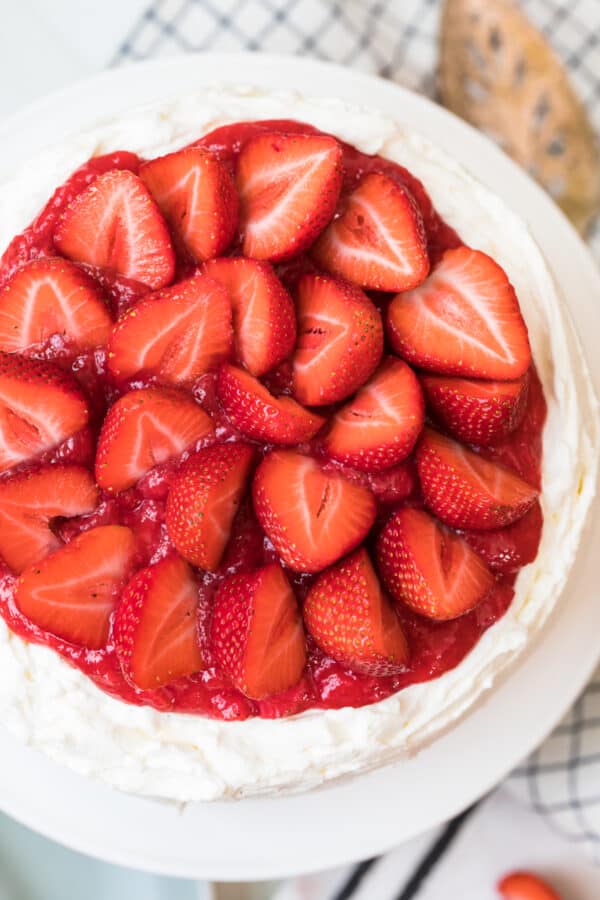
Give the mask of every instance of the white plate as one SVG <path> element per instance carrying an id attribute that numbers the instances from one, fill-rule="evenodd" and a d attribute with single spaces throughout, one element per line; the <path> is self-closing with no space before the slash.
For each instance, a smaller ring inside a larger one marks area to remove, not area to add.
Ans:
<path id="1" fill-rule="evenodd" d="M 263 879 L 324 868 L 377 854 L 454 815 L 492 787 L 548 734 L 587 681 L 600 655 L 600 604 L 597 597 L 597 549 L 600 544 L 600 520 L 597 511 L 583 543 L 568 589 L 540 639 L 491 693 L 457 726 L 413 759 L 323 790 L 294 797 L 192 805 L 184 809 L 119 793 L 76 775 L 3 735 L 0 744 L 0 808 L 25 824 L 69 846 L 110 861 L 168 874 L 224 880 Z M 173 96 L 219 80 L 286 89 L 298 87 L 307 95 L 334 97 L 384 111 L 443 146 L 480 180 L 496 191 L 528 222 L 562 288 L 584 344 L 596 386 L 600 390 L 600 357 L 597 346 L 600 300 L 600 278 L 584 244 L 546 195 L 489 141 L 440 107 L 391 83 L 322 63 L 250 54 L 206 54 L 144 64 L 108 72 L 37 103 L 0 126 L 0 170 L 5 172 L 25 156 L 131 106 Z"/>

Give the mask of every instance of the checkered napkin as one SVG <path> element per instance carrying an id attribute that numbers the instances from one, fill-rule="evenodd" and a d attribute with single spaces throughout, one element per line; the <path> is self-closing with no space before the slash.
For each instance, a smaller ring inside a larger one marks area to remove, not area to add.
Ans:
<path id="1" fill-rule="evenodd" d="M 386 77 L 431 96 L 435 95 L 436 40 L 440 5 L 439 0 L 157 0 L 149 5 L 117 53 L 114 64 L 190 51 L 229 51 L 254 50 L 301 55 L 332 61 Z M 600 863 L 600 669 L 589 687 L 551 737 L 509 779 L 509 786 L 567 836 L 583 845 Z M 571 73 L 571 77 L 600 132 L 600 0 L 521 0 L 521 4 L 534 23 L 547 35 Z M 600 262 L 600 225 L 591 236 L 591 247 Z"/>

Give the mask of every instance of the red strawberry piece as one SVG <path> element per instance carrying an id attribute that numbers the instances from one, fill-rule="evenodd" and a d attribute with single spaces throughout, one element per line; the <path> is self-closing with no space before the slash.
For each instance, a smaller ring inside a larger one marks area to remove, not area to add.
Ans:
<path id="1" fill-rule="evenodd" d="M 342 183 L 342 150 L 340 144 L 332 137 L 324 135 L 267 133 L 257 135 L 245 144 L 238 158 L 236 182 L 240 198 L 240 228 L 243 238 L 243 250 L 245 255 L 259 259 L 281 260 L 298 254 L 310 245 L 334 214 Z"/>
<path id="2" fill-rule="evenodd" d="M 499 894 L 506 900 L 561 900 L 560 895 L 554 891 L 548 883 L 535 874 L 524 871 L 517 871 L 507 875 L 500 880 L 497 886 Z"/>
<path id="3" fill-rule="evenodd" d="M 394 608 L 382 590 L 366 550 L 362 547 L 351 555 L 320 574 L 308 592 L 303 611 L 306 628 L 324 653 L 356 672 L 376 676 L 392 675 L 402 670 L 408 661 L 409 653 L 407 642 Z"/>
<path id="4" fill-rule="evenodd" d="M 98 484 L 103 488 L 112 492 L 122 491 L 132 486 L 147 472 L 155 466 L 178 456 L 198 441 L 215 433 L 211 418 L 190 396 L 171 389 L 149 388 L 129 392 L 120 398 L 110 409 L 103 424 L 97 446 L 95 471 Z"/>
<path id="5" fill-rule="evenodd" d="M 190 566 L 175 553 L 171 553 L 158 562 L 138 571 L 124 588 L 115 616 L 114 636 L 117 655 L 126 678 L 142 691 L 156 688 L 182 677 L 191 675 L 204 668 L 199 642 L 197 614 L 198 610 L 198 585 Z"/>
<path id="6" fill-rule="evenodd" d="M 40 628 L 74 644 L 80 644 L 90 649 L 100 649 L 108 639 L 111 615 L 116 604 L 121 586 L 128 578 L 135 561 L 135 536 L 129 528 L 117 525 L 97 527 L 81 533 L 42 561 L 25 570 L 18 580 L 15 596 L 15 602 L 19 610 Z"/>
<path id="7" fill-rule="evenodd" d="M 413 458 L 398 465 L 382 471 L 369 473 L 368 482 L 370 488 L 376 497 L 379 503 L 386 504 L 398 503 L 408 498 L 413 492 L 417 484 L 417 476 Z"/>
<path id="8" fill-rule="evenodd" d="M 333 418 L 331 427 L 323 441 L 323 448 L 326 455 L 345 464 L 364 471 L 380 471 L 401 462 L 412 450 L 424 425 L 424 404 L 422 391 L 416 375 L 405 362 L 388 356 L 369 381 L 361 387 L 355 397 L 339 410 Z"/>
<path id="9" fill-rule="evenodd" d="M 276 366 L 291 354 L 296 340 L 296 321 L 293 301 L 277 277 L 271 265 L 266 262 L 239 257 L 210 260 L 204 267 L 205 273 L 221 283 L 228 290 L 232 305 L 237 359 L 255 376 L 261 376 Z"/>
<path id="10" fill-rule="evenodd" d="M 527 403 L 529 376 L 528 372 L 516 381 L 488 381 L 433 375 L 423 375 L 421 381 L 429 407 L 439 422 L 461 441 L 478 445 L 486 445 L 505 438 L 518 427 L 523 417 Z"/>
<path id="11" fill-rule="evenodd" d="M 74 264 L 57 257 L 36 259 L 20 268 L 0 293 L 0 351 L 28 355 L 54 337 L 79 350 L 86 350 L 106 343 L 112 327 L 112 319 L 98 286 L 91 277 Z"/>
<path id="12" fill-rule="evenodd" d="M 193 146 L 146 162 L 140 168 L 139 175 L 155 200 L 168 223 L 178 243 L 184 247 L 192 258 L 199 262 L 219 255 L 230 245 L 236 231 L 238 212 L 238 198 L 233 179 L 229 171 L 216 155 L 198 146 Z"/>
<path id="13" fill-rule="evenodd" d="M 524 375 L 531 365 L 531 354 L 527 331 L 515 292 L 505 272 L 492 258 L 477 250 L 462 246 L 445 252 L 441 260 L 424 283 L 410 292 L 397 295 L 388 308 L 389 337 L 394 349 L 409 362 L 427 370 L 443 374 L 502 380 L 514 380 Z"/>
<path id="14" fill-rule="evenodd" d="M 306 663 L 306 651 L 301 615 L 291 586 L 279 564 L 273 563 L 252 572 L 229 576 L 221 583 L 215 598 L 210 629 L 211 647 L 218 665 L 237 688 L 250 698 L 258 700 L 288 689 L 299 681 Z"/>
<path id="15" fill-rule="evenodd" d="M 268 454 L 257 469 L 253 485 L 253 500 L 258 519 L 284 563 L 295 571 L 316 572 L 327 567 L 352 550 L 361 542 L 372 526 L 376 512 L 375 498 L 368 489 L 347 479 L 338 472 L 326 470 L 313 458 L 288 450 L 275 450 Z"/>
<path id="16" fill-rule="evenodd" d="M 153 289 L 161 288 L 174 280 L 175 258 L 167 226 L 156 204 L 139 178 L 127 170 L 114 170 L 99 176 L 67 206 L 61 216 L 54 235 L 54 242 L 60 253 L 72 260 L 111 269 L 124 276 L 142 283 Z"/>
<path id="17" fill-rule="evenodd" d="M 0 471 L 5 470 L 55 447 L 86 425 L 89 417 L 88 405 L 75 380 L 53 364 L 0 353 Z"/>
<path id="18" fill-rule="evenodd" d="M 253 440 L 281 445 L 293 445 L 310 440 L 322 426 L 325 420 L 321 417 L 307 410 L 288 396 L 275 397 L 259 381 L 246 371 L 233 365 L 225 365 L 220 368 L 218 379 L 218 397 L 225 414 L 234 427 L 245 436 Z"/>
<path id="19" fill-rule="evenodd" d="M 116 325 L 108 345 L 108 367 L 115 376 L 126 379 L 140 373 L 155 373 L 161 382 L 169 384 L 188 384 L 230 356 L 233 343 L 231 304 L 225 289 L 215 281 L 202 275 L 196 275 L 172 286 L 147 295 L 126 312 Z"/>
<path id="20" fill-rule="evenodd" d="M 405 291 L 416 287 L 423 282 L 429 271 L 426 231 L 418 205 L 406 188 L 384 174 L 374 172 L 363 176 L 352 192 L 342 200 L 340 212 L 319 238 L 312 251 L 312 255 L 321 266 L 331 273 L 341 276 L 367 289 L 387 291 Z"/>
<path id="21" fill-rule="evenodd" d="M 37 470 L 19 473 L 0 482 L 0 554 L 13 571 L 19 572 L 43 558 L 62 545 L 52 529 L 52 525 L 57 518 L 67 518 L 90 513 L 97 505 L 98 491 L 90 473 L 82 467 L 73 465 L 46 465 Z"/>
<path id="22" fill-rule="evenodd" d="M 293 361 L 293 375 L 294 393 L 299 402 L 308 405 L 325 405 L 343 400 L 356 391 L 370 376 L 378 366 L 383 350 L 383 330 L 380 316 L 373 304 L 360 289 L 346 282 L 326 276 L 307 274 L 299 280 L 297 309 L 298 321 L 298 338 Z"/>
<path id="23" fill-rule="evenodd" d="M 377 563 L 385 585 L 396 601 L 402 602 L 421 615 L 437 620 L 445 620 L 457 618 L 472 609 L 489 593 L 495 582 L 493 576 L 483 561 L 469 546 L 465 540 L 441 525 L 425 511 L 404 506 L 394 513 L 383 528 L 377 543 Z"/>
<path id="24" fill-rule="evenodd" d="M 525 515 L 512 524 L 499 529 L 480 531 L 463 530 L 462 534 L 471 547 L 481 556 L 494 573 L 509 574 L 516 573 L 524 566 L 534 561 L 538 552 L 543 523 L 543 515 L 539 501 L 536 501 Z"/>
<path id="25" fill-rule="evenodd" d="M 229 539 L 233 519 L 242 501 L 254 455 L 254 449 L 246 443 L 225 443 L 205 448 L 192 456 L 184 463 L 172 483 L 167 500 L 166 521 L 170 538 L 181 555 L 195 565 L 208 571 L 215 571 L 218 567 Z"/>
<path id="26" fill-rule="evenodd" d="M 483 530 L 500 528 L 510 524 L 523 516 L 533 505 L 538 495 L 538 491 L 509 469 L 489 460 L 427 427 L 417 449 L 418 472 L 425 504 L 443 521 L 453 527 Z"/>

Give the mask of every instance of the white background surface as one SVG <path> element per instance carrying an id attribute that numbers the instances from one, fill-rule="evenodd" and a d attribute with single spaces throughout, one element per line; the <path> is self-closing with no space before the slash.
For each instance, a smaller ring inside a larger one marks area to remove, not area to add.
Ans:
<path id="1" fill-rule="evenodd" d="M 106 66 L 145 4 L 144 0 L 52 0 L 0 0 L 0 118 L 20 108 L 27 102 Z M 519 866 L 535 868 L 556 878 L 556 884 L 564 889 L 566 900 L 596 900 L 600 895 L 600 874 L 583 860 L 575 848 L 553 835 L 538 817 L 520 807 L 502 789 L 473 817 L 422 892 L 420 900 L 444 900 L 451 895 L 468 900 L 493 900 L 493 881 L 508 868 Z M 0 830 L 0 876 L 11 877 L 0 891 L 0 900 L 10 897 L 19 900 L 37 896 L 52 900 L 61 894 L 50 894 L 48 887 L 63 872 L 77 872 L 82 863 L 76 855 L 58 850 L 55 846 L 3 821 Z M 415 860 L 428 844 L 425 837 L 406 845 L 368 874 L 355 900 L 388 900 L 389 894 L 382 886 L 388 869 L 410 872 Z M 117 869 L 99 868 L 97 877 L 87 865 L 87 898 L 137 898 L 130 875 Z M 160 897 L 194 897 L 184 886 L 149 877 L 139 882 L 140 896 L 150 900 Z M 240 889 L 229 888 L 226 896 L 234 898 L 245 896 Z M 341 877 L 335 871 L 331 876 L 332 885 Z M 301 896 L 290 888 L 289 899 Z M 30 865 L 34 855 L 37 865 Z"/>

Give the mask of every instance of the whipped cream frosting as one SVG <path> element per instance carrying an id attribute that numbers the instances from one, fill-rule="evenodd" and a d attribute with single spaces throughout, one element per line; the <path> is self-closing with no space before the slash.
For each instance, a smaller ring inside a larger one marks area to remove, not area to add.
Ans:
<path id="1" fill-rule="evenodd" d="M 527 644 L 558 601 L 573 562 L 596 485 L 599 437 L 597 403 L 578 341 L 541 252 L 521 219 L 440 149 L 383 114 L 331 101 L 239 88 L 216 88 L 134 111 L 43 152 L 0 186 L 0 251 L 36 215 L 55 187 L 90 156 L 124 148 L 150 157 L 176 149 L 215 127 L 234 121 L 285 117 L 307 121 L 370 153 L 378 153 L 405 166 L 422 181 L 443 218 L 458 231 L 466 243 L 490 254 L 506 269 L 519 297 L 549 409 L 544 434 L 542 505 L 545 523 L 537 559 L 519 572 L 514 601 L 505 616 L 487 631 L 467 657 L 455 668 L 432 682 L 412 686 L 367 707 L 309 711 L 287 719 L 226 722 L 132 706 L 108 696 L 49 648 L 27 644 L 0 622 L 0 722 L 22 741 L 83 774 L 131 792 L 178 801 L 202 801 L 308 789 L 333 779 L 379 766 L 416 751 L 465 712 Z"/>

